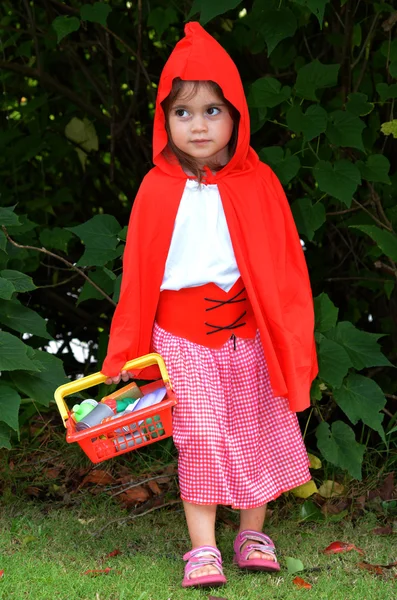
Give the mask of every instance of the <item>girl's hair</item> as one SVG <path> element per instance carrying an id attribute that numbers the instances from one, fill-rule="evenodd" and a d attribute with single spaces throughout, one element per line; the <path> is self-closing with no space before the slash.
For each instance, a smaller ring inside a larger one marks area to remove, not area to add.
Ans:
<path id="1" fill-rule="evenodd" d="M 165 152 L 170 151 L 177 159 L 184 170 L 192 173 L 198 180 L 201 183 L 203 176 L 203 171 L 196 160 L 188 154 L 180 150 L 174 143 L 171 136 L 169 125 L 169 114 L 172 107 L 177 99 L 181 94 L 185 83 L 193 84 L 188 96 L 185 100 L 191 99 L 196 93 L 200 86 L 205 86 L 215 94 L 221 102 L 225 104 L 232 118 L 234 125 L 231 137 L 228 144 L 229 156 L 231 158 L 235 151 L 237 143 L 239 119 L 240 121 L 240 115 L 236 108 L 224 97 L 222 90 L 219 85 L 212 81 L 185 81 L 179 78 L 174 78 L 172 88 L 170 94 L 165 98 L 161 104 L 165 115 L 166 129 L 168 137 L 168 145 Z M 209 162 L 207 165 L 211 171 L 220 171 L 224 165 L 213 162 Z"/>

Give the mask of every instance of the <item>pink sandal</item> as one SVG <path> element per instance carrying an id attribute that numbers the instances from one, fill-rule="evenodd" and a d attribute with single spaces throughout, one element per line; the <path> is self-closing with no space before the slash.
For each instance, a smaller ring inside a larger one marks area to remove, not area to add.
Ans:
<path id="1" fill-rule="evenodd" d="M 184 578 L 182 582 L 182 587 L 213 587 L 222 585 L 226 583 L 226 578 L 223 573 L 221 555 L 218 549 L 212 546 L 202 546 L 188 552 L 183 556 L 183 560 L 187 561 L 185 568 Z M 192 572 L 206 565 L 213 565 L 220 572 L 216 574 L 204 575 L 191 578 Z"/>
<path id="2" fill-rule="evenodd" d="M 249 569 L 257 571 L 280 571 L 280 566 L 276 559 L 275 548 L 274 544 L 270 537 L 260 532 L 249 530 L 244 530 L 237 535 L 234 544 L 234 562 L 242 569 Z M 259 551 L 273 556 L 275 560 L 258 558 L 249 559 L 249 557 L 253 551 Z M 248 544 L 242 549 L 243 544 L 248 540 L 251 540 L 258 543 Z"/>

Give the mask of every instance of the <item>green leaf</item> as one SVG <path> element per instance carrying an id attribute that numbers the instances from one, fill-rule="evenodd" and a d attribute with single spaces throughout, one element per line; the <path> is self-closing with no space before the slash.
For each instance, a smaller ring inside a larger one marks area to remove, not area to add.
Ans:
<path id="1" fill-rule="evenodd" d="M 16 390 L 5 383 L 0 381 L 0 420 L 6 424 L 15 431 L 19 431 L 19 421 L 18 416 L 21 399 Z"/>
<path id="2" fill-rule="evenodd" d="M 12 283 L 6 279 L 2 277 L 0 279 L 0 299 L 9 300 L 12 298 L 13 294 L 16 290 Z"/>
<path id="3" fill-rule="evenodd" d="M 80 21 L 77 17 L 63 16 L 58 16 L 52 21 L 52 26 L 55 31 L 57 35 L 57 42 L 59 43 L 63 38 L 71 33 L 79 30 L 80 26 Z"/>
<path id="4" fill-rule="evenodd" d="M 297 105 L 293 106 L 287 113 L 286 118 L 288 127 L 298 135 L 302 132 L 303 133 L 304 141 L 309 141 L 318 136 L 326 131 L 327 123 L 327 112 L 317 104 L 309 106 L 305 113 L 303 113 L 301 107 Z"/>
<path id="5" fill-rule="evenodd" d="M 312 13 L 312 14 L 316 16 L 319 22 L 320 28 L 322 28 L 323 21 L 326 4 L 328 4 L 329 0 L 294 0 L 292 1 L 302 6 L 306 6 Z"/>
<path id="6" fill-rule="evenodd" d="M 339 388 L 342 384 L 343 380 L 352 364 L 346 350 L 339 344 L 327 338 L 320 333 L 317 337 L 318 341 L 318 355 L 319 377 L 334 388 Z"/>
<path id="7" fill-rule="evenodd" d="M 69 232 L 62 228 L 58 227 L 54 227 L 53 229 L 45 229 L 40 232 L 40 241 L 43 246 L 47 249 L 49 248 L 53 249 L 60 250 L 66 254 L 68 250 L 68 243 L 73 237 L 72 233 Z"/>
<path id="8" fill-rule="evenodd" d="M 368 181 L 382 183 L 387 184 L 391 184 L 388 174 L 390 169 L 390 163 L 388 159 L 384 155 L 380 154 L 371 154 L 365 163 L 362 161 L 357 161 L 356 164 L 359 168 L 361 173 L 362 178 Z"/>
<path id="9" fill-rule="evenodd" d="M 286 557 L 285 559 L 287 568 L 289 574 L 293 574 L 304 570 L 304 566 L 301 560 L 290 557 Z"/>
<path id="10" fill-rule="evenodd" d="M 321 422 L 316 431 L 317 442 L 319 450 L 327 461 L 336 466 L 346 469 L 355 479 L 362 480 L 361 468 L 363 457 L 365 450 L 365 446 L 356 442 L 354 432 L 349 426 L 339 420 L 332 424 L 331 430 L 327 422 Z"/>
<path id="11" fill-rule="evenodd" d="M 314 300 L 315 322 L 315 330 L 321 333 L 325 332 L 335 327 L 337 321 L 338 313 L 338 309 L 332 302 L 327 294 L 323 292 L 318 296 Z"/>
<path id="12" fill-rule="evenodd" d="M 10 328 L 23 334 L 27 333 L 41 337 L 45 339 L 53 339 L 48 333 L 46 327 L 46 321 L 35 311 L 21 304 L 18 300 L 14 299 L 15 300 L 3 300 L 0 304 L 0 322 Z"/>
<path id="13" fill-rule="evenodd" d="M 251 86 L 248 97 L 249 106 L 253 108 L 266 108 L 264 107 L 272 108 L 276 106 L 289 98 L 291 94 L 291 88 L 288 86 L 281 86 L 280 82 L 272 77 L 262 77 L 254 82 Z"/>
<path id="14" fill-rule="evenodd" d="M 4 423 L 0 422 L 0 449 L 2 448 L 11 449 L 10 436 L 11 438 L 11 428 L 10 428 Z"/>
<path id="15" fill-rule="evenodd" d="M 81 18 L 82 20 L 91 22 L 98 23 L 105 27 L 107 26 L 107 19 L 109 15 L 112 11 L 112 9 L 109 5 L 102 2 L 95 2 L 93 5 L 89 4 L 85 4 L 81 7 L 80 12 Z"/>
<path id="16" fill-rule="evenodd" d="M 111 296 L 114 290 L 114 282 L 104 270 L 98 269 L 94 271 L 90 271 L 89 275 L 90 279 L 100 287 L 106 293 Z M 84 284 L 76 304 L 78 305 L 82 302 L 90 299 L 94 299 L 103 300 L 104 296 L 95 288 L 87 281 Z"/>
<path id="17" fill-rule="evenodd" d="M 376 85 L 376 89 L 380 97 L 381 102 L 384 102 L 390 99 L 396 99 L 397 97 L 397 83 L 391 84 L 392 85 L 388 85 L 385 83 L 379 83 Z"/>
<path id="18" fill-rule="evenodd" d="M 187 17 L 188 21 L 193 16 L 200 12 L 200 22 L 203 26 L 215 17 L 235 8 L 240 4 L 241 0 L 218 0 L 215 2 L 212 0 L 195 0 Z"/>
<path id="19" fill-rule="evenodd" d="M 296 156 L 292 156 L 289 149 L 286 150 L 285 155 L 283 149 L 278 146 L 263 148 L 259 153 L 260 159 L 272 167 L 283 185 L 285 185 L 295 177 L 300 168 L 300 159 Z"/>
<path id="20" fill-rule="evenodd" d="M 365 150 L 363 145 L 362 136 L 362 132 L 366 125 L 357 117 L 351 113 L 342 111 L 335 111 L 329 115 L 329 121 L 326 135 L 330 142 L 336 146 L 356 148 L 363 151 Z"/>
<path id="21" fill-rule="evenodd" d="M 389 65 L 388 69 L 391 76 L 396 79 L 397 77 L 397 60 L 393 60 Z"/>
<path id="22" fill-rule="evenodd" d="M 354 425 L 360 420 L 369 427 L 378 432 L 385 441 L 385 436 L 382 424 L 384 415 L 379 412 L 385 407 L 386 399 L 382 391 L 375 381 L 367 377 L 354 373 L 350 373 L 346 378 L 341 388 L 334 391 L 334 398 L 336 402 Z"/>
<path id="23" fill-rule="evenodd" d="M 385 135 L 390 135 L 390 134 L 394 137 L 392 138 L 397 138 L 397 119 L 394 119 L 394 120 L 382 123 L 381 128 L 381 132 Z"/>
<path id="24" fill-rule="evenodd" d="M 83 255 L 77 264 L 87 266 L 103 266 L 108 262 L 116 257 L 120 254 L 116 248 L 118 241 L 118 234 L 121 228 L 116 219 L 111 215 L 97 215 L 86 222 L 80 225 L 66 229 L 79 237 L 86 247 Z"/>
<path id="25" fill-rule="evenodd" d="M 14 371 L 18 369 L 23 369 L 29 371 L 37 371 L 38 369 L 34 362 L 29 359 L 27 355 L 28 350 L 31 350 L 24 343 L 14 336 L 6 332 L 0 331 L 0 371 Z"/>
<path id="26" fill-rule="evenodd" d="M 326 222 L 326 212 L 323 204 L 319 203 L 312 204 L 310 198 L 306 197 L 297 200 L 291 204 L 291 208 L 296 225 L 299 233 L 304 235 L 311 241 L 313 238 L 316 230 L 320 228 Z"/>
<path id="27" fill-rule="evenodd" d="M 376 243 L 383 253 L 394 261 L 397 261 L 397 236 L 390 232 L 379 228 L 374 225 L 352 225 L 348 227 L 357 229 L 365 233 L 371 237 Z"/>
<path id="28" fill-rule="evenodd" d="M 303 98 L 310 100 L 317 101 L 316 90 L 336 86 L 340 65 L 336 64 L 326 65 L 317 60 L 307 64 L 299 69 L 295 87 L 297 95 Z"/>
<path id="29" fill-rule="evenodd" d="M 268 56 L 270 56 L 274 49 L 281 41 L 294 35 L 296 31 L 297 25 L 295 16 L 289 8 L 281 8 L 278 10 L 272 10 L 266 11 L 265 18 L 262 24 L 260 31 L 266 42 Z"/>
<path id="30" fill-rule="evenodd" d="M 33 282 L 32 278 L 19 271 L 13 270 L 0 270 L 0 275 L 7 280 L 12 284 L 16 292 L 21 293 L 37 289 Z"/>
<path id="31" fill-rule="evenodd" d="M 0 250 L 5 251 L 6 249 L 7 243 L 7 239 L 3 231 L 0 230 Z"/>
<path id="32" fill-rule="evenodd" d="M 299 513 L 299 522 L 305 521 L 307 522 L 312 521 L 317 522 L 326 520 L 323 514 L 317 505 L 316 506 L 312 500 L 307 500 L 300 506 Z"/>
<path id="33" fill-rule="evenodd" d="M 365 116 L 372 112 L 374 108 L 374 103 L 367 101 L 367 95 L 360 93 L 352 93 L 348 95 L 348 101 L 346 105 L 346 110 L 356 116 Z"/>
<path id="34" fill-rule="evenodd" d="M 18 217 L 14 212 L 14 208 L 16 207 L 6 208 L 0 207 L 0 225 L 5 227 L 12 226 L 16 226 L 20 225 L 20 222 Z"/>
<path id="35" fill-rule="evenodd" d="M 171 7 L 164 8 L 162 7 L 156 7 L 149 12 L 147 24 L 148 27 L 153 27 L 155 30 L 159 38 L 161 38 L 164 32 L 168 29 L 171 24 L 178 22 L 178 16 L 175 10 Z"/>
<path id="36" fill-rule="evenodd" d="M 344 347 L 349 356 L 353 366 L 356 370 L 377 366 L 388 366 L 393 367 L 393 365 L 382 352 L 377 341 L 383 335 L 366 332 L 359 330 L 349 321 L 340 321 L 335 328 L 326 333 L 326 337 L 334 341 Z"/>
<path id="37" fill-rule="evenodd" d="M 313 172 L 318 184 L 320 190 L 336 198 L 345 204 L 350 207 L 354 193 L 361 182 L 360 170 L 352 163 L 344 159 L 335 162 L 333 166 L 329 161 L 319 161 L 314 167 Z"/>
<path id="38" fill-rule="evenodd" d="M 68 381 L 64 371 L 62 361 L 50 353 L 36 350 L 33 354 L 33 361 L 36 366 L 36 370 L 41 369 L 37 373 L 29 373 L 29 377 L 23 372 L 16 371 L 10 374 L 15 385 L 22 393 L 31 398 L 38 403 L 47 406 L 54 400 L 54 393 L 56 388 Z"/>
<path id="39" fill-rule="evenodd" d="M 97 151 L 99 147 L 99 143 L 97 134 L 94 125 L 86 117 L 82 120 L 74 116 L 65 127 L 65 133 L 66 137 L 79 146 L 75 148 L 75 149 L 82 166 L 84 170 L 87 158 L 87 154 L 91 151 Z"/>

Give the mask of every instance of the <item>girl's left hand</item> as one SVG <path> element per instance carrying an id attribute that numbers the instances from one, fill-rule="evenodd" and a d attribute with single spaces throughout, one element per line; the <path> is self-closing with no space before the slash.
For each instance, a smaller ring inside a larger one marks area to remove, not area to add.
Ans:
<path id="1" fill-rule="evenodd" d="M 113 377 L 109 377 L 105 380 L 105 384 L 109 385 L 112 384 L 118 384 L 121 380 L 124 382 L 130 381 L 128 380 L 134 376 L 126 370 L 122 370 L 117 376 Z"/>

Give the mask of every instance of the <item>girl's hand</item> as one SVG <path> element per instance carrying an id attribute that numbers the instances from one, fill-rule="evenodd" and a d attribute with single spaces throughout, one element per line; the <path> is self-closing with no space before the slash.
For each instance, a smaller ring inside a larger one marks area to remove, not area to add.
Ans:
<path id="1" fill-rule="evenodd" d="M 134 376 L 127 371 L 123 369 L 117 376 L 113 377 L 109 377 L 105 380 L 105 384 L 109 385 L 114 384 L 118 384 L 121 380 L 125 382 L 126 382 Z"/>

